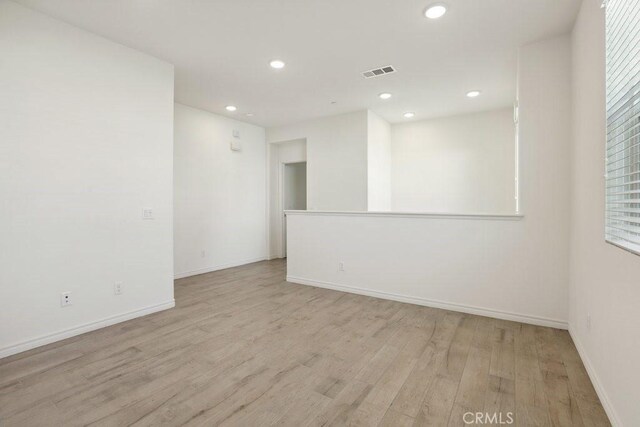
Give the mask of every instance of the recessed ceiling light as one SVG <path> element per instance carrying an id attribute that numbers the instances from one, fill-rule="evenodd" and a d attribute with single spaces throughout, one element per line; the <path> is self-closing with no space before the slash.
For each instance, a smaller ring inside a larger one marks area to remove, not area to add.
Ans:
<path id="1" fill-rule="evenodd" d="M 229 105 L 225 107 L 227 111 L 233 112 L 237 110 L 237 107 L 232 105 Z"/>
<path id="2" fill-rule="evenodd" d="M 270 62 L 270 66 L 275 69 L 281 69 L 285 67 L 285 63 L 283 61 L 279 60 L 273 60 Z"/>
<path id="3" fill-rule="evenodd" d="M 252 113 L 246 113 L 246 116 L 248 117 L 252 117 L 255 115 Z"/>
<path id="4" fill-rule="evenodd" d="M 406 112 L 402 115 L 406 118 L 413 118 L 415 115 L 415 113 L 413 112 Z"/>
<path id="5" fill-rule="evenodd" d="M 384 92 L 386 93 L 381 93 L 378 95 L 380 99 L 386 100 L 392 97 L 392 95 L 393 94 L 389 93 Z"/>
<path id="6" fill-rule="evenodd" d="M 468 92 L 467 92 L 466 96 L 470 98 L 474 98 L 479 96 L 481 93 L 481 91 L 477 90 L 473 90 Z"/>
<path id="7" fill-rule="evenodd" d="M 441 3 L 431 4 L 425 11 L 425 16 L 430 19 L 437 19 L 441 17 L 447 12 L 447 6 Z"/>

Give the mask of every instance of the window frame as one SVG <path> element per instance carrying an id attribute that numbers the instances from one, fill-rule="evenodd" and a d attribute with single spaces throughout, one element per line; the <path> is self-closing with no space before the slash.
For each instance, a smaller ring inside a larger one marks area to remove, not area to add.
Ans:
<path id="1" fill-rule="evenodd" d="M 634 73 L 635 65 L 640 63 L 640 0 L 605 0 L 602 6 L 606 8 L 605 19 L 605 140 L 604 173 L 605 200 L 604 213 L 604 234 L 605 242 L 634 254 L 640 255 L 640 71 Z M 622 53 L 619 49 L 625 42 L 628 49 Z M 623 33 L 618 32 L 623 24 L 628 26 Z M 633 8 L 632 13 L 625 13 L 624 7 Z M 624 144 L 612 153 L 611 148 Z M 615 179 L 622 181 L 609 184 Z M 617 176 L 608 176 L 617 171 Z M 624 89 L 619 88 L 624 81 Z M 611 40 L 614 31 L 615 40 Z M 619 7 L 612 11 L 612 6 Z M 617 127 L 622 129 L 614 132 Z M 611 207 L 612 204 L 621 206 Z M 615 208 L 617 215 L 613 213 Z"/>

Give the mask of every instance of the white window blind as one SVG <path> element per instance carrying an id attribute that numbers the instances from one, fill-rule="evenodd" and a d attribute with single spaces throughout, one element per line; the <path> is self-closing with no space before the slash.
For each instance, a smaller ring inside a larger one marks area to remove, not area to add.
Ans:
<path id="1" fill-rule="evenodd" d="M 605 232 L 606 240 L 624 248 L 640 254 L 640 0 L 606 0 L 606 84 L 607 132 L 606 155 L 606 215 Z"/>

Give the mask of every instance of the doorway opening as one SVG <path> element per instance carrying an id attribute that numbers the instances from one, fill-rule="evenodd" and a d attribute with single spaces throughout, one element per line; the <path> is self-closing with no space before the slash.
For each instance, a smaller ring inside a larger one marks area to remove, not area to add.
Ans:
<path id="1" fill-rule="evenodd" d="M 282 208 L 282 239 L 283 257 L 287 257 L 287 243 L 286 216 L 284 211 L 289 210 L 307 210 L 307 162 L 296 162 L 294 163 L 282 163 L 282 189 L 281 194 L 282 199 L 281 204 Z"/>

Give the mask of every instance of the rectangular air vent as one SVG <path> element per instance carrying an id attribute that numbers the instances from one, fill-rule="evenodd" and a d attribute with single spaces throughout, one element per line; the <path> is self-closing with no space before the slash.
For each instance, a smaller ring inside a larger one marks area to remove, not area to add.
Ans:
<path id="1" fill-rule="evenodd" d="M 393 66 L 389 65 L 387 66 L 386 66 L 362 72 L 363 77 L 368 78 L 370 78 L 377 77 L 396 72 L 395 68 Z"/>

